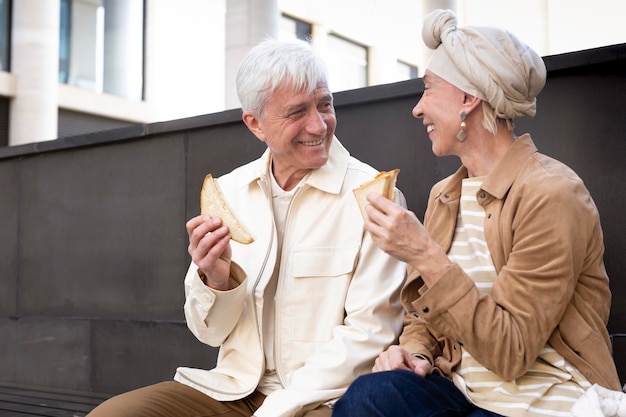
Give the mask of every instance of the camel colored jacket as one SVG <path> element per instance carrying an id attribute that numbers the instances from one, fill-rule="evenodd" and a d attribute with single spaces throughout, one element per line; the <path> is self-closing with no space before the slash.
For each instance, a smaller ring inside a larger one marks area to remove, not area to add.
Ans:
<path id="1" fill-rule="evenodd" d="M 340 397 L 357 376 L 370 372 L 377 354 L 397 341 L 402 326 L 403 312 L 399 297 L 406 275 L 406 265 L 379 250 L 364 229 L 364 222 L 352 190 L 376 176 L 376 170 L 350 156 L 347 150 L 334 138 L 329 159 L 323 167 L 314 170 L 294 196 L 287 214 L 282 254 L 279 260 L 273 215 L 269 172 L 270 156 L 268 151 L 261 158 L 217 179 L 227 200 L 256 239 L 246 246 L 231 241 L 233 266 L 230 273 L 237 286 L 229 291 L 213 291 L 203 284 L 198 276 L 197 266 L 192 263 L 185 279 L 186 304 L 184 308 L 188 327 L 201 342 L 220 347 L 216 368 L 210 370 L 179 367 L 175 380 L 191 386 L 218 400 L 227 401 L 243 398 L 255 390 L 265 370 L 262 336 L 263 312 L 270 300 L 264 299 L 264 292 L 276 267 L 280 265 L 275 301 L 276 309 L 275 361 L 278 375 L 285 388 L 269 394 L 254 416 L 259 417 L 295 416 L 322 403 Z M 404 204 L 404 197 L 396 189 L 396 200 Z"/>
<path id="2" fill-rule="evenodd" d="M 415 269 L 409 267 L 409 277 L 402 293 L 402 301 L 406 310 L 405 327 L 399 343 L 410 352 L 425 354 L 433 360 L 436 370 L 450 379 L 453 367 L 461 360 L 461 345 L 484 366 L 508 381 L 524 375 L 547 343 L 584 374 L 589 381 L 610 389 L 622 390 L 612 357 L 610 340 L 606 327 L 609 318 L 611 298 L 608 278 L 603 262 L 604 244 L 598 211 L 581 179 L 567 166 L 538 152 L 529 135 L 524 135 L 517 140 L 491 174 L 485 179 L 477 197 L 486 214 L 484 233 L 498 275 L 490 296 L 480 295 L 472 280 L 454 263 L 431 288 L 427 288 Z M 431 191 L 424 223 L 434 239 L 447 251 L 451 246 L 459 205 L 462 179 L 468 176 L 466 169 L 462 166 L 456 173 L 435 185 Z"/>

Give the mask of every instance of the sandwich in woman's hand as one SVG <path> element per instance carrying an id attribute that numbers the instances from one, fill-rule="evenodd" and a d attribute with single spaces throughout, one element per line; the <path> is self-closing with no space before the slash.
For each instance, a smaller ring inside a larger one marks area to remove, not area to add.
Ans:
<path id="1" fill-rule="evenodd" d="M 400 170 L 395 168 L 394 170 L 381 172 L 373 179 L 363 184 L 359 187 L 353 190 L 353 192 L 357 200 L 362 215 L 365 220 L 367 216 L 365 211 L 365 207 L 367 203 L 366 196 L 370 193 L 375 192 L 382 195 L 391 201 L 393 199 L 394 191 L 398 174 Z"/>
<path id="2" fill-rule="evenodd" d="M 222 224 L 228 227 L 230 234 L 232 240 L 244 244 L 252 243 L 255 240 L 245 226 L 237 218 L 234 212 L 225 199 L 219 186 L 217 179 L 213 178 L 209 173 L 205 178 L 202 188 L 200 202 L 201 210 L 201 214 L 221 218 Z"/>

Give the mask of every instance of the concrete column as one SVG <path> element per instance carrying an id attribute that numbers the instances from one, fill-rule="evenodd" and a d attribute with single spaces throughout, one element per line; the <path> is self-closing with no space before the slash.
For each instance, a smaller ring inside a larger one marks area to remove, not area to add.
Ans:
<path id="1" fill-rule="evenodd" d="M 226 48 L 225 52 L 226 60 L 225 65 L 226 69 L 225 76 L 225 101 L 226 109 L 236 108 L 241 106 L 236 93 L 236 76 L 239 65 L 245 54 L 254 46 L 267 37 L 278 38 L 280 12 L 277 0 L 226 0 L 226 33 L 225 40 Z"/>
<path id="2" fill-rule="evenodd" d="M 16 94 L 10 105 L 9 134 L 9 145 L 16 145 L 41 141 L 56 139 L 58 135 L 57 127 L 58 121 L 58 78 L 60 7 L 60 0 L 20 0 L 13 2 L 13 17 L 11 71 L 16 77 Z"/>

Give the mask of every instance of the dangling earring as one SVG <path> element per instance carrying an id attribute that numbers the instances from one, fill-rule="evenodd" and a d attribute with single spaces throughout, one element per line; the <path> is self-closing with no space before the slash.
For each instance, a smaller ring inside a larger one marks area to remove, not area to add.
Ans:
<path id="1" fill-rule="evenodd" d="M 467 126 L 465 121 L 466 117 L 466 115 L 465 111 L 462 111 L 460 115 L 461 119 L 461 130 L 457 133 L 456 138 L 459 142 L 463 142 L 467 139 L 466 126 Z"/>

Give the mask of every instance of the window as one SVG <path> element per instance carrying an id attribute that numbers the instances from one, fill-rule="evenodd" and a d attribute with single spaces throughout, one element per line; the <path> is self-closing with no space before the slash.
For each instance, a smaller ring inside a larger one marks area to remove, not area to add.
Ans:
<path id="1" fill-rule="evenodd" d="M 417 78 L 418 76 L 418 68 L 415 66 L 401 61 L 397 61 L 397 80 L 400 81 Z"/>
<path id="2" fill-rule="evenodd" d="M 141 101 L 143 97 L 143 85 L 144 61 L 143 57 L 144 29 L 144 0 L 61 0 L 59 74 L 59 82 L 100 93 L 109 93 L 136 101 Z"/>
<path id="3" fill-rule="evenodd" d="M 280 26 L 280 39 L 298 39 L 303 40 L 310 43 L 312 35 L 312 25 L 308 23 L 298 19 L 283 14 L 281 17 Z"/>
<path id="4" fill-rule="evenodd" d="M 331 86 L 333 91 L 338 91 L 364 87 L 368 86 L 368 52 L 367 48 L 344 38 L 331 34 L 328 37 L 328 58 L 326 62 L 329 68 Z"/>
<path id="5" fill-rule="evenodd" d="M 10 6 L 10 0 L 0 0 L 0 71 L 9 71 L 10 69 L 9 61 L 10 53 L 10 17 L 11 13 Z"/>
<path id="6" fill-rule="evenodd" d="M 368 85 L 368 52 L 367 48 L 363 46 L 344 38 L 330 33 L 326 39 L 327 42 L 324 48 L 323 58 L 328 69 L 330 81 L 330 86 L 332 91 L 338 91 L 364 87 Z M 310 43 L 312 38 L 312 26 L 311 24 L 284 14 L 282 14 L 280 22 L 280 39 L 299 39 Z"/>

